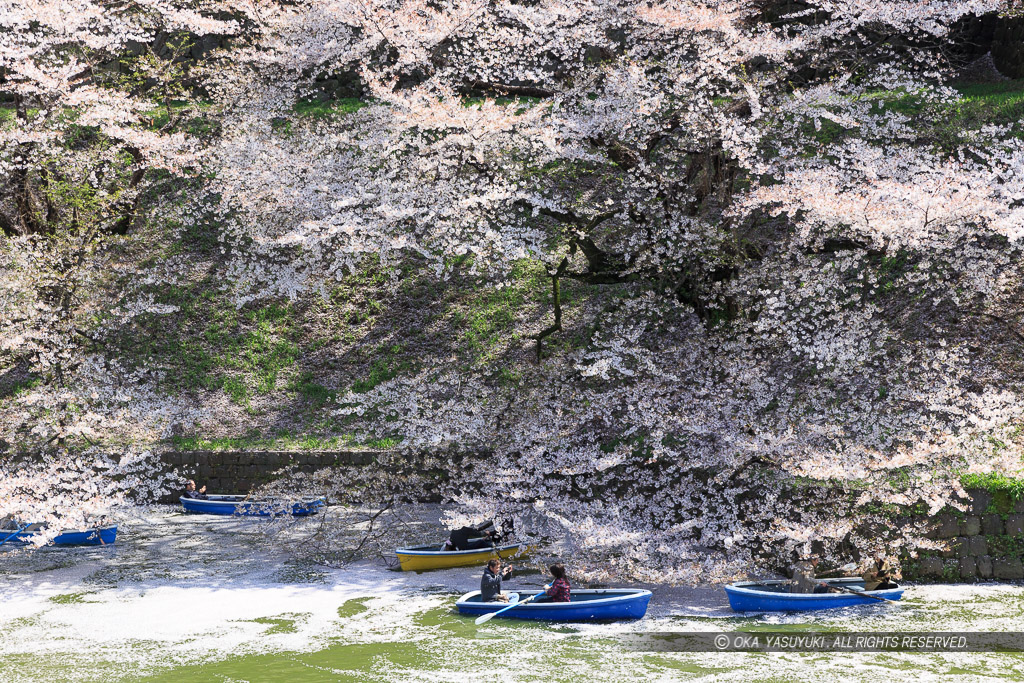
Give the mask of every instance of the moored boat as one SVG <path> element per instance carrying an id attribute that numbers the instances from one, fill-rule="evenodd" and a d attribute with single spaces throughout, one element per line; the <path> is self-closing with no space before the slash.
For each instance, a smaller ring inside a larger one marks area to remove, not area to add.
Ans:
<path id="1" fill-rule="evenodd" d="M 783 580 L 775 580 L 739 582 L 724 586 L 733 611 L 800 611 L 828 609 L 868 604 L 878 604 L 883 601 L 876 598 L 899 601 L 905 589 L 901 586 L 880 590 L 864 591 L 864 580 L 856 577 L 823 580 L 827 585 L 846 590 L 814 593 L 791 593 L 791 581 Z"/>
<path id="2" fill-rule="evenodd" d="M 94 545 L 98 546 L 115 544 L 118 529 L 117 525 L 110 525 L 91 529 L 63 531 L 51 540 L 51 544 L 63 546 Z M 29 543 L 32 537 L 39 533 L 43 527 L 39 523 L 13 528 L 0 529 L 0 543 L 21 545 Z"/>
<path id="3" fill-rule="evenodd" d="M 507 618 L 564 622 L 601 621 L 640 619 L 645 615 L 652 593 L 642 589 L 572 589 L 570 602 L 546 602 L 538 599 L 522 605 L 528 599 L 542 591 L 518 591 L 519 603 L 496 618 Z M 480 601 L 480 591 L 472 591 L 461 596 L 455 604 L 460 614 L 479 616 L 495 612 L 510 607 L 508 603 Z"/>
<path id="4" fill-rule="evenodd" d="M 290 502 L 267 500 L 251 500 L 239 495 L 210 495 L 204 499 L 180 497 L 181 504 L 186 511 L 205 514 L 251 516 L 278 516 L 282 515 L 305 516 L 314 514 L 324 507 L 326 503 L 323 497 L 296 502 Z"/>
<path id="5" fill-rule="evenodd" d="M 488 547 L 480 549 L 443 551 L 436 546 L 426 546 L 396 549 L 395 553 L 403 571 L 421 571 L 470 566 L 483 566 L 491 558 L 509 559 L 525 553 L 529 550 L 525 544 L 517 543 L 492 547 Z"/>

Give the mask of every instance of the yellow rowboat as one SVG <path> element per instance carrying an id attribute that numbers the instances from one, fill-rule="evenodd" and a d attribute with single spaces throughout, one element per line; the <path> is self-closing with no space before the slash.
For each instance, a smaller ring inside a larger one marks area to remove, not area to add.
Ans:
<path id="1" fill-rule="evenodd" d="M 437 546 L 428 546 L 396 549 L 395 553 L 403 571 L 421 571 L 470 566 L 478 566 L 483 567 L 490 558 L 497 557 L 505 560 L 525 553 L 529 550 L 526 544 L 512 544 L 495 547 L 460 551 L 440 551 Z"/>

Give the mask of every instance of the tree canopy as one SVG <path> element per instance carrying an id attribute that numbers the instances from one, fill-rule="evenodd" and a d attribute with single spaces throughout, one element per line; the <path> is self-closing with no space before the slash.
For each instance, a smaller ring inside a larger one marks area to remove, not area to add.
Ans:
<path id="1" fill-rule="evenodd" d="M 869 504 L 923 505 L 934 511 L 956 500 L 963 472 L 1018 472 L 1023 444 L 1021 238 L 1024 233 L 1024 135 L 1019 118 L 972 106 L 958 80 L 954 28 L 976 16 L 1007 16 L 1013 8 L 995 0 L 609 1 L 122 2 L 5 2 L 0 8 L 0 177 L 0 372 L 0 433 L 10 455 L 0 466 L 0 512 L 70 524 L 119 500 L 160 489 L 154 448 L 181 429 L 201 433 L 225 422 L 264 430 L 282 415 L 280 404 L 255 405 L 251 396 L 276 396 L 278 376 L 304 357 L 310 369 L 288 385 L 312 409 L 283 421 L 300 431 L 323 419 L 368 438 L 387 436 L 395 459 L 450 467 L 443 494 L 482 514 L 510 514 L 573 539 L 595 570 L 689 579 L 848 544 L 867 549 L 921 545 L 918 529 L 861 530 Z M 409 483 L 341 470 L 322 474 L 317 485 L 358 498 Z M 379 294 L 391 303 L 371 324 L 334 319 L 333 306 Z M 187 332 L 211 344 L 229 323 L 239 330 L 224 364 L 251 375 L 217 376 L 216 359 Z M 371 378 L 345 384 L 337 370 L 359 351 Z M 301 338 L 319 325 L 348 329 L 307 348 Z M 466 317 L 501 304 L 502 325 Z M 855 493 L 831 505 L 828 486 Z M 184 387 L 185 365 L 202 375 Z"/>

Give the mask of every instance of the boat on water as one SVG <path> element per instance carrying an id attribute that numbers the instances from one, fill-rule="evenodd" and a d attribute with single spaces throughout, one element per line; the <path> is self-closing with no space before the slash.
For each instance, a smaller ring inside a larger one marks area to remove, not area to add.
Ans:
<path id="1" fill-rule="evenodd" d="M 395 553 L 403 571 L 421 571 L 470 566 L 483 566 L 491 558 L 509 559 L 526 553 L 529 549 L 525 543 L 516 543 L 485 548 L 465 550 L 441 550 L 437 545 L 396 549 Z"/>
<path id="2" fill-rule="evenodd" d="M 287 515 L 304 516 L 315 514 L 326 505 L 325 499 L 321 497 L 297 502 L 266 500 L 252 500 L 240 495 L 210 495 L 203 499 L 180 496 L 180 501 L 184 509 L 189 512 L 218 515 L 257 516 L 263 517 Z"/>
<path id="3" fill-rule="evenodd" d="M 868 604 L 878 604 L 883 601 L 871 597 L 896 601 L 900 600 L 905 589 L 900 585 L 882 590 L 865 591 L 863 579 L 856 577 L 823 580 L 823 583 L 843 590 L 814 593 L 792 593 L 790 580 L 774 580 L 743 582 L 737 582 L 724 587 L 732 609 L 736 611 L 800 611 L 828 609 Z"/>
<path id="4" fill-rule="evenodd" d="M 539 600 L 526 603 L 527 599 L 543 591 L 519 591 L 518 604 L 497 617 L 506 618 L 566 622 L 603 621 L 641 619 L 645 614 L 652 594 L 648 589 L 572 589 L 570 602 L 547 602 Z M 509 603 L 493 602 L 480 602 L 480 591 L 472 591 L 461 596 L 455 604 L 460 614 L 479 616 L 495 612 L 509 607 Z"/>
<path id="5" fill-rule="evenodd" d="M 117 524 L 90 529 L 80 530 L 68 530 L 61 533 L 52 539 L 51 544 L 61 546 L 95 546 L 110 545 L 115 543 L 118 529 Z M 0 528 L 0 545 L 23 545 L 29 543 L 33 536 L 37 535 L 44 527 L 40 524 L 31 524 L 16 527 Z"/>

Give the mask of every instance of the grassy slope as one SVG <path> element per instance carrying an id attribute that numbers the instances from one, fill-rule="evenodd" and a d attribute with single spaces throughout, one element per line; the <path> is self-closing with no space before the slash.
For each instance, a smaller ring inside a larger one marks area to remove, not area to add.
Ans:
<path id="1" fill-rule="evenodd" d="M 443 282 L 410 266 L 394 279 L 372 262 L 337 285 L 324 299 L 314 294 L 294 302 L 267 302 L 238 309 L 221 288 L 223 261 L 213 223 L 184 226 L 144 226 L 125 256 L 155 263 L 174 256 L 192 264 L 189 280 L 178 286 L 154 290 L 158 302 L 178 306 L 178 313 L 148 319 L 117 342 L 126 361 L 161 370 L 160 388 L 172 395 L 193 396 L 207 404 L 213 394 L 229 406 L 222 418 L 196 434 L 178 433 L 172 444 L 181 448 L 312 449 L 361 446 L 386 447 L 395 443 L 396 434 L 365 434 L 356 420 L 336 416 L 337 397 L 349 391 L 364 392 L 394 377 L 445 369 L 473 371 L 496 383 L 515 386 L 534 366 L 534 342 L 529 338 L 551 321 L 550 284 L 538 262 L 521 262 L 500 290 L 469 273 L 468 263 L 454 263 L 452 279 Z M 1024 81 L 963 85 L 964 98 L 942 117 L 950 134 L 990 123 L 1011 123 L 1024 118 Z M 563 281 L 564 330 L 545 342 L 546 355 L 565 354 L 588 344 L 592 315 L 617 294 L 615 286 L 590 287 Z M 343 116 L 365 106 L 356 99 L 296 105 L 294 120 Z M 212 133 L 200 107 L 181 111 L 181 125 Z M 887 105 L 911 111 L 922 106 L 903 94 L 886 94 Z M 166 123 L 164 112 L 156 112 L 154 128 Z M 13 114 L 0 106 L 0 124 Z"/>

